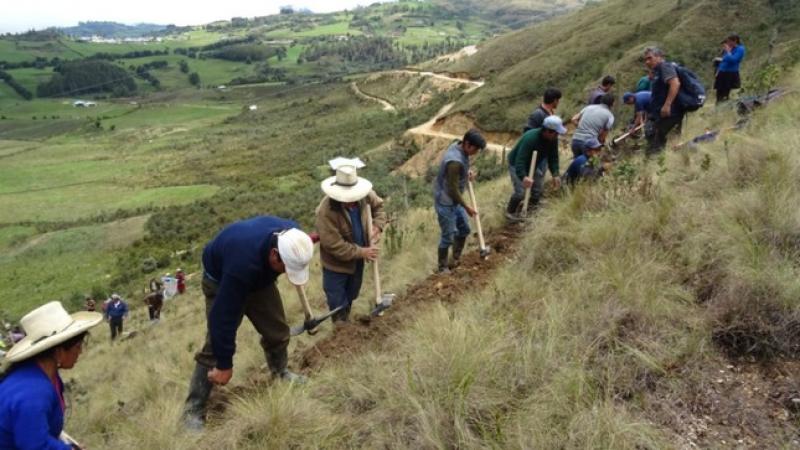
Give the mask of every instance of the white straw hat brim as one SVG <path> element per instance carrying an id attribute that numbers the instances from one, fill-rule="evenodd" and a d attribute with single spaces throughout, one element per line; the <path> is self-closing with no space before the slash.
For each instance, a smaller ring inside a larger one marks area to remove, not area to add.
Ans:
<path id="1" fill-rule="evenodd" d="M 6 355 L 6 361 L 13 363 L 25 360 L 37 355 L 42 352 L 58 345 L 90 329 L 104 320 L 102 314 L 94 312 L 78 312 L 71 315 L 72 323 L 64 329 L 46 338 L 37 340 L 29 336 L 27 336 L 14 345 Z"/>
<path id="2" fill-rule="evenodd" d="M 359 176 L 355 185 L 351 186 L 343 186 L 336 183 L 336 177 L 334 176 L 324 180 L 321 184 L 322 191 L 329 197 L 334 200 L 344 203 L 356 202 L 361 200 L 367 196 L 372 190 L 373 186 L 371 182 Z"/>

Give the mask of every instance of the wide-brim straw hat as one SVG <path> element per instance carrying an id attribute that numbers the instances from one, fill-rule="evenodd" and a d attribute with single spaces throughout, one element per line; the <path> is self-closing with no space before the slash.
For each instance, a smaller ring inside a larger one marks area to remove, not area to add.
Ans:
<path id="1" fill-rule="evenodd" d="M 334 200 L 344 203 L 356 202 L 361 200 L 367 196 L 372 190 L 372 183 L 365 179 L 357 176 L 357 169 L 352 166 L 341 166 L 336 171 L 336 175 L 327 179 L 322 182 L 321 187 L 322 191 L 329 197 Z"/>
<path id="2" fill-rule="evenodd" d="M 102 314 L 95 312 L 78 312 L 70 315 L 64 308 L 60 302 L 55 301 L 46 304 L 30 312 L 21 319 L 20 323 L 27 336 L 16 343 L 6 355 L 5 359 L 10 363 L 14 363 L 26 360 L 37 355 L 87 331 L 102 321 Z"/>

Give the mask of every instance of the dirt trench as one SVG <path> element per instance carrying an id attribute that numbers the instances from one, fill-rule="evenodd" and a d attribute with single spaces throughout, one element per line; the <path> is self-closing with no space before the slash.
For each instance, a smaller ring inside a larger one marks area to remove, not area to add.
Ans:
<path id="1" fill-rule="evenodd" d="M 297 348 L 294 355 L 296 367 L 306 374 L 318 371 L 333 361 L 371 351 L 380 351 L 388 349 L 390 336 L 404 329 L 429 307 L 438 302 L 450 304 L 456 303 L 469 293 L 479 291 L 489 284 L 494 277 L 494 272 L 502 265 L 513 258 L 517 248 L 516 244 L 524 228 L 518 225 L 511 225 L 495 231 L 487 239 L 487 245 L 493 250 L 486 260 L 481 259 L 479 249 L 475 248 L 464 255 L 460 266 L 448 275 L 432 274 L 422 281 L 409 288 L 405 294 L 396 298 L 391 308 L 381 317 L 357 316 L 352 318 L 351 324 L 337 330 L 332 334 L 304 348 Z M 358 302 L 368 301 L 369 296 L 363 293 Z"/>

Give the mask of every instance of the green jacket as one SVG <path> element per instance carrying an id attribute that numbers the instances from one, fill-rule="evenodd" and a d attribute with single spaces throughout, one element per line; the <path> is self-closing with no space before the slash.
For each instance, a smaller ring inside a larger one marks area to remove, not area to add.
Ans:
<path id="1" fill-rule="evenodd" d="M 521 179 L 527 177 L 530 171 L 532 155 L 534 150 L 538 151 L 536 165 L 537 165 L 545 158 L 547 158 L 549 169 L 554 178 L 560 176 L 558 145 L 558 140 L 548 141 L 541 136 L 542 128 L 536 128 L 528 131 L 520 138 L 508 156 L 509 165 L 514 168 L 516 175 Z"/>

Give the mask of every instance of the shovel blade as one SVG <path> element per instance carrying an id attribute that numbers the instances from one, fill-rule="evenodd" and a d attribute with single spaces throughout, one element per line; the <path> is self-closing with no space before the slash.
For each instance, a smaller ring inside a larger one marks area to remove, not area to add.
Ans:
<path id="1" fill-rule="evenodd" d="M 377 316 L 382 316 L 385 311 L 391 307 L 396 296 L 395 294 L 383 294 L 380 303 L 377 303 L 375 307 L 370 314 L 374 317 Z"/>
<path id="2" fill-rule="evenodd" d="M 312 318 L 304 321 L 303 324 L 295 326 L 290 329 L 290 336 L 297 336 L 302 334 L 305 332 L 309 332 L 309 334 L 315 334 L 315 331 L 321 323 L 328 319 L 341 310 L 344 306 L 339 306 L 341 307 L 336 308 L 321 316 Z"/>

